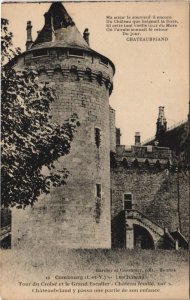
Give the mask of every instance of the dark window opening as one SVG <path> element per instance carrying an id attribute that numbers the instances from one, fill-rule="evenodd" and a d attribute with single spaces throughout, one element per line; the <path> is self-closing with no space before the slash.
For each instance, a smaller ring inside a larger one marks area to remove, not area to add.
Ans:
<path id="1" fill-rule="evenodd" d="M 0 248 L 7 249 L 11 249 L 11 234 L 9 234 L 9 235 L 1 240 L 1 247 Z"/>
<path id="2" fill-rule="evenodd" d="M 135 159 L 132 164 L 133 167 L 138 169 L 139 168 L 139 164 L 137 159 Z"/>
<path id="3" fill-rule="evenodd" d="M 145 168 L 150 168 L 150 164 L 148 159 L 146 159 L 145 162 Z"/>
<path id="4" fill-rule="evenodd" d="M 59 50 L 58 52 L 57 50 L 57 58 L 59 58 L 59 57 L 67 55 L 67 51 L 63 50 Z"/>
<path id="5" fill-rule="evenodd" d="M 155 166 L 156 169 L 160 170 L 161 169 L 161 165 L 159 160 L 157 160 Z"/>
<path id="6" fill-rule="evenodd" d="M 96 184 L 96 196 L 97 198 L 101 198 L 101 184 Z"/>
<path id="7" fill-rule="evenodd" d="M 78 56 L 79 56 L 83 57 L 83 51 L 79 49 L 70 49 L 69 51 L 69 55 Z"/>
<path id="8" fill-rule="evenodd" d="M 95 142 L 98 149 L 100 146 L 101 140 L 100 133 L 100 129 L 99 128 L 95 128 Z"/>
<path id="9" fill-rule="evenodd" d="M 116 168 L 117 167 L 117 163 L 115 153 L 111 151 L 110 154 L 110 167 L 112 168 Z"/>
<path id="10" fill-rule="evenodd" d="M 99 84 L 102 84 L 102 79 L 103 75 L 102 77 L 102 72 L 98 72 L 97 76 L 97 80 Z"/>
<path id="11" fill-rule="evenodd" d="M 130 193 L 125 193 L 124 196 L 124 200 L 131 201 L 132 201 L 132 194 Z"/>
<path id="12" fill-rule="evenodd" d="M 108 60 L 104 58 L 101 58 L 100 62 L 108 66 Z"/>
<path id="13" fill-rule="evenodd" d="M 132 194 L 130 193 L 125 193 L 124 196 L 124 210 L 127 210 L 132 209 Z"/>
<path id="14" fill-rule="evenodd" d="M 129 166 L 128 162 L 126 158 L 123 158 L 122 164 L 124 168 L 129 168 Z"/>
<path id="15" fill-rule="evenodd" d="M 39 49 L 41 50 L 37 50 L 33 52 L 33 56 L 35 57 L 40 56 L 44 56 L 48 55 L 48 53 L 47 49 Z"/>

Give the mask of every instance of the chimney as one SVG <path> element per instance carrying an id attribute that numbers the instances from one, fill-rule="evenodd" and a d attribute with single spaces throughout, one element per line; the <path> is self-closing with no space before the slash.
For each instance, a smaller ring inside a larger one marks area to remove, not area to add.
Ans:
<path id="1" fill-rule="evenodd" d="M 86 28 L 83 33 L 83 37 L 84 39 L 87 43 L 89 46 L 89 38 L 90 32 L 89 34 L 88 28 Z"/>
<path id="2" fill-rule="evenodd" d="M 33 42 L 32 39 L 32 26 L 31 21 L 27 21 L 27 28 L 26 26 L 27 33 L 26 48 L 26 50 L 30 49 L 31 46 Z"/>
<path id="3" fill-rule="evenodd" d="M 141 144 L 141 139 L 140 132 L 135 132 L 135 144 L 136 146 L 140 146 Z"/>
<path id="4" fill-rule="evenodd" d="M 164 121 L 166 121 L 164 113 L 164 106 L 160 106 L 159 108 L 159 112 L 158 119 L 163 125 Z"/>
<path id="5" fill-rule="evenodd" d="M 116 128 L 116 145 L 120 145 L 120 139 L 121 135 L 120 128 Z"/>

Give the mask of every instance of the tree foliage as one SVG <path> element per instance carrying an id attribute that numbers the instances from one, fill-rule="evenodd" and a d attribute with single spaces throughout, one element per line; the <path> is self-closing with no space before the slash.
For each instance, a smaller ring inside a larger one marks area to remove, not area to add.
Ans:
<path id="1" fill-rule="evenodd" d="M 15 55 L 20 54 L 20 48 L 15 48 L 14 49 L 12 40 L 13 36 L 12 32 L 9 32 L 8 27 L 9 23 L 7 19 L 1 18 L 1 56 L 2 54 L 1 60 L 3 64 L 4 64 L 11 60 Z"/>
<path id="2" fill-rule="evenodd" d="M 188 118 L 188 120 L 184 127 L 184 132 L 181 138 L 180 145 L 180 160 L 183 166 L 184 165 L 190 167 L 190 121 Z"/>
<path id="3" fill-rule="evenodd" d="M 40 84 L 37 71 L 26 69 L 18 72 L 7 63 L 2 66 L 2 97 L 1 111 L 2 151 L 1 170 L 2 184 L 1 201 L 3 207 L 11 207 L 24 208 L 28 205 L 33 205 L 41 193 L 49 193 L 51 185 L 55 186 L 59 186 L 65 183 L 69 173 L 65 168 L 58 170 L 54 167 L 54 163 L 62 156 L 67 155 L 70 151 L 71 143 L 77 128 L 80 125 L 77 116 L 74 114 L 61 125 L 52 121 L 51 110 L 51 104 L 54 100 L 55 96 L 53 89 L 46 84 Z M 7 29 L 8 21 L 3 19 L 2 24 L 2 62 L 9 61 L 17 54 L 19 50 L 14 50 L 12 46 L 12 34 Z M 44 165 L 49 172 L 43 172 Z"/>

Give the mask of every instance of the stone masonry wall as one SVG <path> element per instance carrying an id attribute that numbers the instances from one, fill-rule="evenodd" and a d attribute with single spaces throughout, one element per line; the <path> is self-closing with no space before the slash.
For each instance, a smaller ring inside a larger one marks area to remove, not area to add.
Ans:
<path id="1" fill-rule="evenodd" d="M 56 88 L 56 96 L 55 101 L 52 105 L 52 112 L 54 120 L 61 123 L 73 113 L 77 113 L 81 124 L 75 136 L 70 154 L 59 159 L 55 165 L 60 169 L 65 167 L 69 170 L 70 174 L 67 185 L 57 188 L 52 188 L 51 194 L 47 196 L 42 196 L 38 203 L 32 208 L 27 208 L 25 212 L 20 212 L 13 210 L 13 245 L 19 245 L 30 247 L 38 244 L 42 244 L 52 243 L 56 246 L 61 246 L 65 248 L 111 248 L 110 199 L 110 160 L 109 156 L 110 150 L 109 107 L 109 95 L 112 84 L 113 69 L 110 65 L 106 65 L 101 62 L 99 57 L 86 54 L 82 57 L 69 56 L 65 53 L 50 49 L 49 56 L 35 57 L 28 53 L 23 61 L 23 57 L 17 64 L 17 68 L 30 67 L 39 70 L 40 76 L 40 80 L 48 82 Z M 97 146 L 95 138 L 95 128 L 100 129 L 100 145 Z M 101 198 L 96 198 L 96 185 L 101 183 Z"/>
<path id="2" fill-rule="evenodd" d="M 110 151 L 115 152 L 116 152 L 116 134 L 115 119 L 115 111 L 110 105 L 110 114 L 109 112 L 110 120 L 110 126 L 109 124 L 110 130 Z"/>
<path id="3" fill-rule="evenodd" d="M 161 226 L 167 228 L 171 231 L 175 231 L 178 226 L 179 228 L 178 201 L 178 190 L 177 186 L 179 181 L 179 207 L 181 223 L 181 232 L 188 240 L 189 230 L 189 173 L 187 172 L 174 173 L 167 170 L 157 171 L 153 171 L 138 169 L 139 170 L 131 169 L 126 169 L 121 166 L 111 171 L 112 207 L 112 231 L 114 231 L 114 225 L 123 213 L 124 205 L 124 193 L 132 193 L 133 197 L 132 208 L 138 210 L 143 213 Z M 123 227 L 121 223 L 121 232 Z M 117 234 L 122 234 L 122 232 Z"/>

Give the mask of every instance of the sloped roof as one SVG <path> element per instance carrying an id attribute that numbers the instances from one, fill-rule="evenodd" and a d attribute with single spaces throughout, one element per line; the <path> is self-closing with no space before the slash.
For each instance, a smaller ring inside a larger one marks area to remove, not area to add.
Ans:
<path id="1" fill-rule="evenodd" d="M 36 39 L 30 49 L 36 49 L 50 47 L 59 47 L 70 48 L 68 47 L 74 48 L 74 47 L 93 51 L 83 37 L 77 28 L 74 22 L 64 7 L 61 2 L 54 2 L 49 9 L 44 15 L 45 19 L 45 23 L 42 29 L 39 33 Z"/>
<path id="2" fill-rule="evenodd" d="M 184 132 L 185 134 L 185 129 L 187 125 L 187 120 L 183 121 L 185 122 L 182 122 L 178 125 L 177 126 L 167 130 L 162 136 L 158 138 L 159 143 L 159 147 L 168 147 L 172 150 L 174 150 L 178 152 L 179 154 L 180 149 L 180 145 L 183 138 Z M 153 139 L 144 142 L 143 145 L 143 146 L 150 145 L 154 145 L 154 144 L 157 139 L 155 138 L 151 138 Z"/>
<path id="3" fill-rule="evenodd" d="M 115 67 L 113 63 L 110 59 L 94 50 L 90 48 L 90 47 L 77 28 L 74 22 L 66 10 L 61 2 L 53 2 L 50 7 L 48 11 L 44 15 L 45 19 L 45 23 L 42 29 L 38 34 L 36 39 L 29 47 L 26 51 L 20 54 L 16 57 L 12 59 L 11 64 L 14 64 L 15 60 L 20 56 L 29 52 L 32 52 L 39 49 L 50 48 L 61 48 L 72 49 L 74 48 L 86 51 L 87 52 L 93 53 L 109 61 L 113 69 L 113 73 L 115 74 Z"/>
<path id="4" fill-rule="evenodd" d="M 81 36 L 76 27 L 74 28 L 70 28 L 66 30 L 62 29 L 60 30 L 59 35 L 59 37 L 57 34 L 55 40 L 47 42 L 35 43 L 35 41 L 31 49 L 49 48 L 54 47 L 75 48 L 78 48 L 88 50 L 92 50 L 85 41 L 80 38 Z"/>

